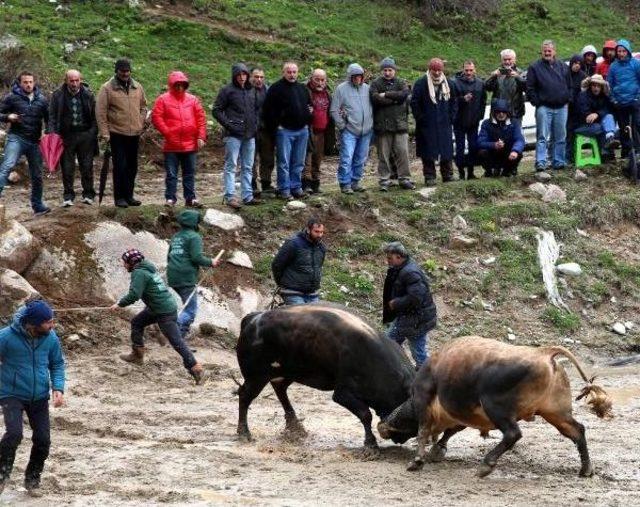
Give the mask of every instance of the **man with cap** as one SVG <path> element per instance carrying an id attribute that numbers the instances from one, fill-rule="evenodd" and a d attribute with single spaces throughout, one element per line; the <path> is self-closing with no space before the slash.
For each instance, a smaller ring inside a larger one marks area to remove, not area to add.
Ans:
<path id="1" fill-rule="evenodd" d="M 18 309 L 10 325 L 0 330 L 0 399 L 4 420 L 5 432 L 0 442 L 0 494 L 11 474 L 17 449 L 23 437 L 23 414 L 26 413 L 32 432 L 32 446 L 29 461 L 25 470 L 24 485 L 28 493 L 34 496 L 40 496 L 40 481 L 45 461 L 49 455 L 50 441 L 49 398 L 52 393 L 54 407 L 61 407 L 64 401 L 65 363 L 59 339 L 54 330 L 54 315 L 51 306 L 43 300 L 35 300 Z"/>
<path id="2" fill-rule="evenodd" d="M 110 143 L 113 163 L 113 188 L 115 205 L 119 207 L 138 206 L 142 203 L 134 197 L 135 178 L 138 170 L 138 156 L 139 138 L 146 127 L 147 105 L 147 99 L 142 85 L 131 77 L 131 65 L 128 59 L 118 59 L 115 64 L 115 75 L 100 87 L 97 99 L 96 114 L 100 138 L 104 141 Z"/>
<path id="3" fill-rule="evenodd" d="M 436 161 L 440 158 L 440 169 L 443 182 L 452 181 L 453 175 L 452 161 L 453 157 L 453 142 L 452 123 L 457 114 L 457 103 L 452 93 L 452 85 L 447 79 L 444 73 L 444 62 L 439 58 L 433 58 L 429 61 L 427 74 L 415 82 L 410 104 L 416 123 L 416 153 L 422 160 L 425 182 L 426 186 L 434 186 L 436 181 Z"/>
<path id="4" fill-rule="evenodd" d="M 478 156 L 488 177 L 497 176 L 515 176 L 524 149 L 525 142 L 520 123 L 510 121 L 511 108 L 505 99 L 493 99 L 491 110 L 491 117 L 482 122 L 478 139 Z"/>
<path id="5" fill-rule="evenodd" d="M 409 165 L 408 140 L 408 99 L 410 92 L 407 81 L 396 76 L 397 70 L 395 60 L 389 56 L 381 60 L 380 67 L 382 75 L 373 81 L 370 86 L 370 94 L 374 112 L 374 129 L 379 162 L 378 163 L 378 173 L 380 190 L 384 192 L 388 191 L 392 167 L 396 168 L 400 187 L 404 189 L 414 189 L 415 187 L 411 180 Z"/>
<path id="6" fill-rule="evenodd" d="M 146 350 L 144 346 L 144 329 L 148 326 L 155 323 L 173 347 L 182 357 L 184 366 L 195 380 L 196 385 L 202 384 L 205 378 L 203 366 L 196 361 L 191 351 L 184 341 L 177 325 L 177 307 L 175 299 L 169 291 L 153 264 L 145 259 L 143 254 L 136 249 L 129 249 L 122 254 L 121 259 L 126 270 L 132 274 L 128 293 L 109 308 L 113 311 L 128 306 L 141 299 L 145 303 L 146 307 L 131 320 L 131 330 L 132 350 L 130 354 L 120 355 L 121 360 L 138 365 L 143 365 Z"/>
<path id="7" fill-rule="evenodd" d="M 366 191 L 360 182 L 364 175 L 364 168 L 368 155 L 370 142 L 373 132 L 373 112 L 369 94 L 369 85 L 364 82 L 364 69 L 358 63 L 353 63 L 348 66 L 346 80 L 336 87 L 332 100 L 330 111 L 333 119 L 340 133 L 340 149 L 337 176 L 341 191 L 346 194 Z"/>
<path id="8" fill-rule="evenodd" d="M 605 41 L 602 52 L 602 61 L 596 65 L 596 73 L 601 75 L 606 81 L 609 69 L 616 57 L 616 48 L 617 44 L 615 40 L 610 39 Z"/>
<path id="9" fill-rule="evenodd" d="M 619 147 L 620 143 L 615 137 L 616 124 L 613 115 L 613 105 L 610 99 L 610 90 L 609 85 L 600 74 L 594 74 L 583 81 L 582 90 L 578 97 L 577 105 L 579 116 L 579 127 L 574 131 L 578 134 L 597 138 L 604 160 L 611 159 L 615 148 Z"/>

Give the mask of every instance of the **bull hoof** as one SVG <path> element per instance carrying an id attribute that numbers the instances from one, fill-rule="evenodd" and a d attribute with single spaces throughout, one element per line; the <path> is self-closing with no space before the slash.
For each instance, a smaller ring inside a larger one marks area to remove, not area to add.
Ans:
<path id="1" fill-rule="evenodd" d="M 238 436 L 238 440 L 241 442 L 249 442 L 253 441 L 253 438 L 251 434 L 248 430 L 238 430 L 237 434 Z"/>
<path id="2" fill-rule="evenodd" d="M 411 461 L 407 467 L 407 471 L 418 471 L 422 469 L 424 465 L 424 461 L 421 459 L 416 457 Z"/>
<path id="3" fill-rule="evenodd" d="M 366 460 L 375 460 L 379 458 L 381 454 L 379 448 L 377 444 L 373 446 L 365 445 L 360 452 L 361 459 Z"/>
<path id="4" fill-rule="evenodd" d="M 302 423 L 297 419 L 291 420 L 286 422 L 285 428 L 285 432 L 290 436 L 298 438 L 303 438 L 308 436 L 308 434 Z"/>
<path id="5" fill-rule="evenodd" d="M 581 477 L 591 477 L 595 474 L 593 466 L 590 463 L 588 466 L 582 467 L 579 473 L 580 478 Z"/>
<path id="6" fill-rule="evenodd" d="M 436 463 L 444 460 L 446 454 L 447 448 L 437 444 L 434 444 L 427 455 L 426 458 L 428 462 Z"/>
<path id="7" fill-rule="evenodd" d="M 484 463 L 478 468 L 477 472 L 477 476 L 481 478 L 485 477 L 492 473 L 495 467 L 495 465 L 489 465 L 485 463 Z"/>

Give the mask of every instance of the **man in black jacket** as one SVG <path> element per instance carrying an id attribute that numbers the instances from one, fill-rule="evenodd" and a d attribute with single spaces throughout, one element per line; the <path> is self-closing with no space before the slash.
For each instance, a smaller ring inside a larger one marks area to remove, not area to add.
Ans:
<path id="1" fill-rule="evenodd" d="M 492 93 L 492 99 L 502 99 L 506 100 L 510 108 L 510 118 L 512 122 L 522 123 L 522 119 L 525 113 L 525 102 L 526 80 L 521 77 L 521 70 L 516 65 L 516 54 L 514 50 L 510 49 L 505 49 L 500 52 L 501 62 L 501 66 L 492 72 L 490 76 L 485 83 L 485 89 Z"/>
<path id="2" fill-rule="evenodd" d="M 277 191 L 280 198 L 287 200 L 304 197 L 301 178 L 305 160 L 309 131 L 308 127 L 312 118 L 313 106 L 306 86 L 297 82 L 298 72 L 298 65 L 293 62 L 286 62 L 283 67 L 282 78 L 269 87 L 262 110 L 262 116 L 266 128 L 276 138 L 277 168 Z"/>
<path id="3" fill-rule="evenodd" d="M 35 83 L 35 78 L 32 72 L 24 71 L 18 77 L 12 87 L 12 91 L 0 101 L 0 122 L 9 122 L 10 126 L 4 150 L 4 159 L 0 167 L 0 195 L 6 183 L 10 171 L 16 164 L 22 155 L 26 156 L 30 173 L 31 187 L 31 205 L 35 215 L 47 214 L 51 210 L 43 202 L 42 159 L 39 147 L 39 141 L 42 133 L 43 123 L 48 124 L 49 118 L 48 102 Z"/>
<path id="4" fill-rule="evenodd" d="M 548 148 L 550 139 L 553 139 L 553 156 L 552 167 L 556 170 L 563 169 L 566 164 L 565 156 L 566 140 L 566 128 L 568 112 L 568 104 L 571 98 L 571 83 L 569 67 L 562 61 L 556 59 L 556 50 L 553 41 L 545 40 L 542 45 L 542 58 L 529 67 L 527 75 L 527 95 L 532 105 L 536 106 L 536 127 L 537 135 L 535 168 L 537 172 L 546 170 Z"/>
<path id="5" fill-rule="evenodd" d="M 388 337 L 401 344 L 408 339 L 411 352 L 418 368 L 428 359 L 427 344 L 427 333 L 435 327 L 437 319 L 436 312 L 436 307 L 431 294 L 428 279 L 420 267 L 410 258 L 407 249 L 399 242 L 393 242 L 386 245 L 384 250 L 389 268 L 384 282 L 383 299 L 383 323 L 392 323 L 388 332 Z"/>
<path id="6" fill-rule="evenodd" d="M 262 116 L 262 109 L 268 88 L 265 81 L 265 73 L 263 67 L 258 66 L 251 68 L 251 74 L 249 80 L 256 98 L 256 104 L 258 123 L 256 138 L 256 155 L 254 161 L 252 183 L 254 197 L 260 197 L 261 192 L 273 194 L 275 190 L 272 185 L 272 175 L 275 164 L 275 138 L 266 130 Z M 258 177 L 260 180 L 260 189 L 258 186 Z"/>
<path id="7" fill-rule="evenodd" d="M 322 275 L 322 268 L 326 252 L 325 246 L 322 242 L 324 231 L 324 225 L 318 217 L 311 217 L 307 222 L 306 230 L 302 231 L 285 241 L 272 261 L 272 272 L 276 283 L 280 289 L 280 293 L 287 305 L 312 303 L 318 301 L 319 297 L 318 293 Z"/>
<path id="8" fill-rule="evenodd" d="M 93 183 L 93 158 L 96 152 L 97 144 L 97 125 L 95 113 L 95 97 L 83 81 L 80 72 L 76 70 L 67 70 L 65 77 L 65 83 L 53 93 L 50 104 L 50 114 L 49 131 L 60 135 L 64 143 L 64 150 L 61 160 L 61 167 L 64 190 L 62 207 L 72 207 L 75 198 L 74 183 L 75 165 L 77 157 L 81 177 L 82 193 L 82 203 L 92 205 L 95 194 Z"/>

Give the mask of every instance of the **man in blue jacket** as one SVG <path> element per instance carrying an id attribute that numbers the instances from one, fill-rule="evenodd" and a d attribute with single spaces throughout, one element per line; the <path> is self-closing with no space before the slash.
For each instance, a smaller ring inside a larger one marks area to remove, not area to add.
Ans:
<path id="1" fill-rule="evenodd" d="M 64 359 L 58 337 L 54 331 L 53 310 L 44 300 L 37 300 L 26 304 L 16 312 L 12 324 L 0 330 L 0 403 L 4 418 L 5 432 L 0 442 L 0 491 L 1 493 L 11 473 L 17 448 L 23 438 L 23 413 L 26 413 L 33 433 L 31 454 L 25 473 L 24 485 L 28 492 L 34 496 L 39 496 L 40 479 L 50 446 L 49 394 L 52 389 L 54 407 L 60 407 L 63 403 L 65 372 Z"/>
<path id="2" fill-rule="evenodd" d="M 31 72 L 25 71 L 18 76 L 12 87 L 12 91 L 0 101 L 0 122 L 8 122 L 10 126 L 4 150 L 4 159 L 0 167 L 0 195 L 7 182 L 7 176 L 23 154 L 27 157 L 31 183 L 31 205 L 35 215 L 42 215 L 51 211 L 43 202 L 42 158 L 39 147 L 39 142 L 42 134 L 43 122 L 48 125 L 49 117 L 48 102 L 35 83 L 35 77 Z"/>
<path id="3" fill-rule="evenodd" d="M 490 118 L 482 122 L 478 139 L 478 156 L 484 168 L 486 177 L 513 176 L 517 175 L 517 167 L 522 158 L 525 143 L 521 128 L 520 123 L 511 121 L 511 107 L 505 99 L 493 99 Z"/>

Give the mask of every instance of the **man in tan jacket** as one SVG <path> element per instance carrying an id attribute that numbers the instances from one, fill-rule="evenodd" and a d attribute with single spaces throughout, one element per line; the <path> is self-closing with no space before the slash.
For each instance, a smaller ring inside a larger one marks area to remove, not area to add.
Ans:
<path id="1" fill-rule="evenodd" d="M 142 203 L 133 197 L 134 188 L 138 165 L 138 152 L 139 138 L 146 126 L 147 102 L 144 90 L 140 83 L 131 78 L 131 63 L 126 59 L 121 59 L 115 62 L 115 76 L 102 85 L 99 91 L 96 108 L 96 115 L 100 138 L 110 143 L 113 163 L 113 184 L 115 205 L 119 207 L 138 206 Z"/>

